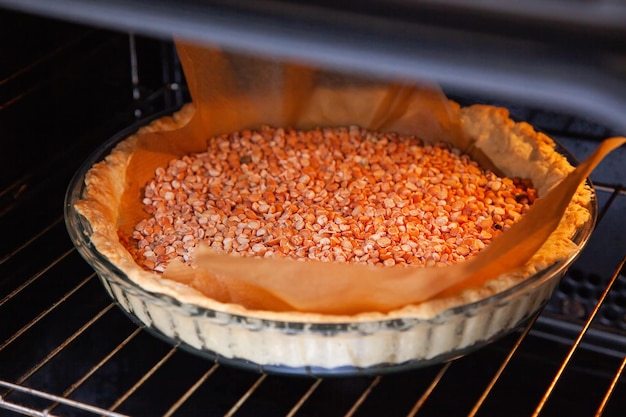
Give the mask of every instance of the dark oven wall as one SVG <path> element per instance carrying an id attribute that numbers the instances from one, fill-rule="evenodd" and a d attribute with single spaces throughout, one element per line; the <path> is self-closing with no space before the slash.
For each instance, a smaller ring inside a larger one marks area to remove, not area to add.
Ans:
<path id="1" fill-rule="evenodd" d="M 594 415 L 600 408 L 610 417 L 626 413 L 626 387 L 619 377 L 626 346 L 626 277 L 619 273 L 626 249 L 624 214 L 626 210 L 624 150 L 617 151 L 592 177 L 597 184 L 601 219 L 592 240 L 538 320 L 501 340 L 456 361 L 393 375 L 319 379 L 265 375 L 216 364 L 176 349 L 138 328 L 113 305 L 91 270 L 73 248 L 63 225 L 63 195 L 73 173 L 90 153 L 111 136 L 141 118 L 179 107 L 188 99 L 172 42 L 4 10 L 0 11 L 3 104 L 0 113 L 0 311 L 0 415 L 43 415 L 76 416 L 120 413 L 136 416 L 175 415 L 295 415 L 299 416 L 372 415 L 531 415 L 545 399 L 541 415 Z M 581 159 L 602 139 L 625 131 L 559 112 L 473 96 L 450 90 L 449 94 L 462 103 L 483 102 L 506 105 L 516 118 L 528 121 L 555 137 Z M 585 337 L 579 335 L 611 279 L 614 283 Z"/>
<path id="2" fill-rule="evenodd" d="M 80 163 L 96 146 L 117 131 L 133 123 L 136 119 L 181 104 L 183 97 L 180 92 L 171 93 L 172 87 L 183 78 L 175 65 L 173 46 L 168 43 L 90 27 L 3 10 L 0 16 L 2 20 L 3 88 L 5 100 L 0 113 L 0 158 L 3 168 L 0 186 L 4 190 L 1 197 L 1 210 L 8 215 L 25 198 L 41 191 L 44 204 L 28 205 L 33 212 L 33 224 L 26 225 L 7 222 L 16 229 L 9 231 L 12 236 L 26 236 L 25 227 L 35 230 L 49 220 L 51 206 L 62 204 L 63 191 L 69 179 Z M 23 243 L 18 239 L 2 239 L 6 248 Z M 141 54 L 130 53 L 137 49 Z"/>

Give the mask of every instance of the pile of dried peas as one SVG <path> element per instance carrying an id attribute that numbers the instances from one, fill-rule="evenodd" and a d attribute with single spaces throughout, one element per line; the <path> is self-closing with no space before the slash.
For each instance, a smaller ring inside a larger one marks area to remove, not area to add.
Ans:
<path id="1" fill-rule="evenodd" d="M 145 187 L 143 203 L 149 217 L 136 225 L 129 249 L 145 269 L 162 272 L 173 257 L 191 262 L 194 248 L 202 241 L 218 251 L 251 256 L 284 256 L 300 259 L 347 262 L 360 262 L 378 265 L 448 265 L 476 254 L 527 211 L 537 194 L 528 181 L 498 177 L 482 170 L 465 155 L 445 144 L 424 145 L 417 138 L 388 133 L 376 133 L 356 127 L 316 129 L 309 131 L 265 127 L 257 131 L 243 131 L 211 138 L 206 152 L 188 155 L 170 162 L 167 168 L 156 168 L 155 177 Z"/>

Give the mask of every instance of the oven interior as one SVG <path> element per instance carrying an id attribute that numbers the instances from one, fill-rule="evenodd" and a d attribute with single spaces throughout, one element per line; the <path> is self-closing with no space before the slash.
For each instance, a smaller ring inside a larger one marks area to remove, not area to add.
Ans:
<path id="1" fill-rule="evenodd" d="M 155 23 L 136 22 L 142 34 L 129 33 L 120 10 L 139 1 L 109 2 L 101 9 L 76 6 L 70 1 L 53 12 L 39 1 L 7 2 L 10 7 L 0 10 L 2 57 L 0 127 L 0 306 L 0 415 L 60 416 L 283 415 L 287 416 L 540 415 L 624 415 L 626 411 L 626 382 L 623 376 L 626 354 L 626 229 L 626 149 L 618 149 L 591 175 L 598 194 L 599 220 L 592 238 L 541 314 L 519 330 L 471 354 L 443 364 L 389 375 L 323 379 L 262 374 L 209 362 L 159 340 L 131 322 L 108 297 L 91 268 L 81 259 L 67 236 L 63 218 L 63 196 L 72 175 L 90 153 L 113 134 L 147 116 L 179 107 L 189 99 L 171 38 L 150 30 Z M 558 36 L 536 55 L 562 48 L 560 56 L 546 57 L 543 82 L 555 84 L 550 72 L 572 59 L 571 78 L 582 77 L 588 90 L 568 92 L 566 83 L 558 85 L 544 97 L 539 92 L 523 93 L 526 77 L 512 72 L 511 84 L 488 92 L 490 84 L 474 79 L 462 83 L 454 72 L 442 75 L 444 90 L 460 103 L 484 102 L 508 107 L 515 118 L 527 121 L 559 141 L 578 158 L 584 158 L 605 137 L 626 134 L 626 118 L 619 119 L 614 112 L 626 113 L 626 65 L 624 9 L 608 3 L 618 11 L 593 16 L 605 23 L 601 30 L 578 14 L 580 3 L 559 18 L 559 28 L 581 42 L 578 51 Z M 318 1 L 315 6 L 330 13 L 329 31 L 339 25 L 342 16 L 367 18 L 381 11 L 375 2 L 363 2 L 360 16 L 350 1 L 341 6 Z M 464 25 L 463 16 L 488 24 L 489 18 L 519 12 L 485 2 L 494 8 L 481 18 L 480 10 L 450 13 L 449 25 Z M 277 2 L 245 2 L 256 7 L 269 6 L 259 27 L 277 17 L 291 16 L 293 6 Z M 550 21 L 549 6 L 515 21 L 522 31 L 524 23 Z M 408 18 L 400 13 L 412 3 L 397 1 L 384 13 L 401 21 Z M 312 41 L 312 56 L 327 62 L 333 55 L 319 47 L 325 39 Z M 174 16 L 163 24 L 178 25 L 176 12 L 166 7 L 161 12 L 150 9 L 146 16 Z M 583 67 L 587 64 L 613 81 L 599 86 Z M 441 10 L 431 5 L 421 18 L 442 23 Z M 288 41 L 267 48 L 268 53 L 290 53 Z M 575 29 L 584 24 L 595 29 L 585 42 Z M 237 16 L 248 18 L 256 15 L 235 1 Z M 490 66 L 508 68 L 489 60 L 474 68 L 467 62 L 468 72 Z M 538 31 L 531 40 L 541 42 L 554 33 Z M 591 91 L 599 103 L 579 103 Z M 593 61 L 591 51 L 606 53 L 601 63 Z M 240 48 L 238 39 L 224 38 L 227 45 Z M 231 8 L 224 7 L 223 19 L 229 23 Z M 198 24 L 191 24 L 185 35 L 193 36 Z M 190 11 L 204 2 L 186 1 Z M 452 39 L 440 37 L 443 51 Z M 371 70 L 388 71 L 384 65 L 372 65 Z M 502 30 L 502 24 L 488 26 L 488 30 Z M 425 63 L 425 73 L 439 69 Z M 390 48 L 392 54 L 403 50 L 397 45 Z M 371 38 L 360 38 L 353 43 L 369 42 Z M 207 2 L 219 10 L 220 2 Z M 472 35 L 482 31 L 469 26 Z M 66 12 L 72 19 L 58 19 Z M 613 111 L 601 111 L 613 103 Z M 350 65 L 346 58 L 337 65 Z"/>

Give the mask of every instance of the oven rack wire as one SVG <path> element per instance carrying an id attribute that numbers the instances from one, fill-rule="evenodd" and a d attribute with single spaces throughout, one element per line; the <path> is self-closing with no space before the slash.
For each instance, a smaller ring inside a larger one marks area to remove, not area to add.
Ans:
<path id="1" fill-rule="evenodd" d="M 145 371 L 110 403 L 96 405 L 73 398 L 73 394 L 89 383 L 91 378 L 122 354 L 125 348 L 144 333 L 143 329 L 126 326 L 125 332 L 108 352 L 101 353 L 81 376 L 64 387 L 48 383 L 58 393 L 46 392 L 45 387 L 34 378 L 48 367 L 54 367 L 53 363 L 69 346 L 89 343 L 87 332 L 118 310 L 113 302 L 105 301 L 99 303 L 92 316 L 85 316 L 81 311 L 74 311 L 81 318 L 67 337 L 50 347 L 31 363 L 26 370 L 8 380 L 0 377 L 0 408 L 31 416 L 101 415 L 111 417 L 127 415 L 118 411 L 128 399 L 142 390 L 175 355 L 186 354 L 178 351 L 176 346 L 163 348 Z M 32 311 L 30 319 L 12 334 L 0 342 L 0 358 L 6 365 L 8 349 L 49 317 L 58 313 L 89 285 L 98 285 L 96 275 L 88 271 L 82 273 L 75 284 L 48 305 L 28 306 Z M 572 358 L 580 348 L 587 331 L 591 327 L 620 276 L 626 261 L 625 256 L 609 278 L 607 285 L 577 336 L 561 359 L 561 364 L 549 379 L 547 387 L 530 415 L 540 415 L 556 389 Z M 474 404 L 466 415 L 479 415 L 481 407 L 507 372 L 507 367 L 514 358 L 535 324 L 536 317 L 512 337 L 508 351 L 476 397 Z M 76 261 L 78 257 L 75 249 L 65 249 L 47 265 L 30 276 L 0 300 L 0 313 L 13 301 L 39 283 L 52 279 L 50 272 L 55 266 L 71 260 Z M 172 416 L 202 387 L 210 383 L 213 375 L 223 366 L 205 361 L 196 363 L 203 368 L 193 378 L 185 378 L 186 390 L 181 391 L 161 415 Z M 427 382 L 422 390 L 415 390 L 411 407 L 402 415 L 411 416 L 418 415 L 423 406 L 429 401 L 429 396 L 443 385 L 446 376 L 455 366 L 457 361 L 451 361 L 430 370 Z M 366 378 L 361 380 L 352 402 L 342 415 L 347 416 L 359 415 L 360 407 L 367 403 L 369 396 L 382 384 L 394 379 L 394 375 Z M 249 398 L 259 392 L 268 378 L 282 379 L 278 377 L 239 371 L 247 375 L 245 388 L 222 415 L 233 416 L 244 406 Z M 21 247 L 1 259 L 0 266 L 28 251 L 49 235 L 54 235 L 55 240 L 62 239 L 62 218 L 57 218 Z M 325 384 L 333 380 L 310 379 L 299 382 L 305 387 L 299 397 L 289 399 L 290 404 L 285 413 L 276 415 L 296 416 L 305 407 L 311 396 Z M 618 389 L 626 361 L 623 357 L 617 364 L 594 415 L 601 415 Z M 78 307 L 75 303 L 67 308 L 74 309 Z M 602 207 L 604 213 L 613 208 Z M 615 189 L 614 193 L 620 194 L 623 190 Z M 74 414 L 78 411 L 85 414 Z"/>

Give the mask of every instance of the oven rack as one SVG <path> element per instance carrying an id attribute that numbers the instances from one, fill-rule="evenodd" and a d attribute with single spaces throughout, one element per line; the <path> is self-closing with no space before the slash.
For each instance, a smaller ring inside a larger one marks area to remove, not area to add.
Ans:
<path id="1" fill-rule="evenodd" d="M 467 356 L 442 365 L 385 376 L 317 379 L 258 374 L 208 362 L 160 341 L 134 325 L 109 299 L 93 272 L 73 248 L 65 230 L 62 216 L 63 194 L 73 172 L 90 151 L 120 129 L 133 123 L 137 115 L 148 115 L 181 103 L 180 73 L 169 67 L 163 77 L 164 88 L 147 88 L 145 73 L 132 83 L 139 99 L 120 111 L 116 104 L 96 99 L 100 119 L 87 120 L 80 134 L 77 122 L 68 133 L 66 126 L 50 129 L 44 125 L 42 138 L 59 143 L 50 149 L 38 143 L 28 154 L 37 164 L 17 164 L 0 179 L 0 325 L 0 416 L 28 415 L 62 417 L 104 415 L 154 416 L 163 415 L 310 416 L 511 415 L 588 415 L 623 416 L 626 412 L 626 383 L 623 376 L 626 347 L 626 292 L 624 226 L 626 195 L 623 184 L 624 148 L 606 162 L 594 178 L 598 192 L 601 218 L 588 245 L 542 314 L 518 331 Z M 545 130 L 581 157 L 601 139 L 618 132 L 570 115 L 533 109 L 514 103 L 504 103 L 517 117 Z M 57 55 L 92 54 L 90 68 L 103 68 L 108 77 L 87 80 L 88 96 L 109 87 L 110 96 L 118 86 L 110 83 L 111 68 L 106 63 L 124 50 L 110 45 L 127 45 L 130 50 L 143 40 L 121 34 L 89 30 L 81 35 L 81 41 L 67 43 Z M 16 115 L 17 107 L 39 102 L 50 86 L 43 82 L 25 91 L 17 91 L 14 101 L 2 108 L 3 122 Z M 71 71 L 73 58 L 53 57 L 66 73 Z M 65 102 L 62 110 L 83 114 Z M 162 53 L 171 57 L 169 46 Z M 84 89 L 83 82 L 73 88 Z M 26 73 L 39 71 L 29 67 Z"/>
<path id="2" fill-rule="evenodd" d="M 489 415 L 504 404 L 525 411 L 517 415 L 575 415 L 564 412 L 565 404 L 574 404 L 576 415 L 619 415 L 626 407 L 623 376 L 626 345 L 621 345 L 621 356 L 610 360 L 584 347 L 587 331 L 600 321 L 602 308 L 608 308 L 611 294 L 625 287 L 624 257 L 607 278 L 607 284 L 574 340 L 567 344 L 550 343 L 532 333 L 542 317 L 533 319 L 520 331 L 470 355 L 438 366 L 387 376 L 323 379 L 283 377 L 233 369 L 201 359 L 162 342 L 133 325 L 107 297 L 97 278 L 73 248 L 65 234 L 62 218 L 57 214 L 24 244 L 0 257 L 0 267 L 5 274 L 7 268 L 31 259 L 30 271 L 17 279 L 9 291 L 5 288 L 0 301 L 0 316 L 15 318 L 10 325 L 1 325 L 0 352 L 0 408 L 31 416 L 63 416 L 86 415 L 120 416 L 193 415 L 201 410 L 208 415 L 344 415 L 379 415 L 384 406 L 388 416 L 438 415 L 447 410 L 452 415 Z M 516 398 L 509 389 L 523 383 L 510 380 L 521 376 L 518 362 L 531 355 L 533 361 L 542 362 L 540 351 L 555 355 L 548 364 L 549 372 L 531 376 L 541 395 L 536 392 L 528 398 Z M 575 401 L 569 397 L 572 383 L 584 386 L 590 382 L 572 381 L 570 374 L 585 364 L 595 363 L 595 370 L 582 372 L 596 387 Z M 614 188 L 608 206 L 600 207 L 604 215 L 617 208 L 616 199 L 625 197 L 622 189 Z M 471 388 L 460 384 L 469 371 L 476 380 Z M 452 391 L 460 404 L 451 407 L 445 403 Z M 455 391 L 462 388 L 471 391 L 464 397 Z M 603 183 L 600 189 L 612 189 Z"/>

